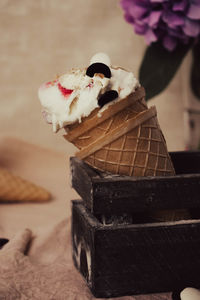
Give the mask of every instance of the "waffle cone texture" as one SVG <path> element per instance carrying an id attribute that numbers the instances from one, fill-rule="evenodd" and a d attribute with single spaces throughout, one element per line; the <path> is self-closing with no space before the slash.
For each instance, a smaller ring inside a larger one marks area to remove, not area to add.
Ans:
<path id="1" fill-rule="evenodd" d="M 96 109 L 89 117 L 84 118 L 82 122 L 74 124 L 65 128 L 67 133 L 64 137 L 75 145 L 80 150 L 75 155 L 96 169 L 114 174 L 133 176 L 166 176 L 175 174 L 174 170 L 167 148 L 165 140 L 157 120 L 157 114 L 155 106 L 148 109 L 145 100 L 145 92 L 142 86 L 133 93 L 121 100 L 108 106 L 105 110 Z"/>
<path id="2" fill-rule="evenodd" d="M 49 200 L 51 196 L 49 192 L 43 188 L 32 183 L 20 177 L 13 174 L 7 170 L 2 168 L 1 170 L 0 168 L 0 202 L 45 202 Z"/>

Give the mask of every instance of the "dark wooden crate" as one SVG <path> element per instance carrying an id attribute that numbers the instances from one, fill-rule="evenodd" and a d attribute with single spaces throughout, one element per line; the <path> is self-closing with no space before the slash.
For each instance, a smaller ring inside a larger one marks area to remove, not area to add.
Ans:
<path id="1" fill-rule="evenodd" d="M 75 265 L 85 278 L 95 297 L 110 297 L 135 294 L 156 293 L 182 289 L 187 286 L 200 287 L 200 213 L 200 152 L 175 152 L 170 154 L 174 164 L 176 172 L 176 176 L 160 177 L 132 177 L 111 175 L 99 172 L 76 158 L 71 158 L 72 185 L 82 198 L 82 201 L 73 201 L 72 208 L 72 227 L 73 257 Z M 191 211 L 191 220 L 167 222 L 159 222 L 148 218 L 148 212 L 183 209 Z M 114 217 L 114 221 L 102 223 L 100 216 Z M 129 216 L 135 213 L 134 218 L 129 220 Z M 138 219 L 136 215 L 143 216 Z"/>
<path id="2" fill-rule="evenodd" d="M 84 200 L 87 207 L 95 216 L 102 215 L 116 215 L 133 212 L 142 212 L 156 210 L 185 209 L 196 209 L 200 208 L 200 152 L 186 152 L 174 152 L 170 153 L 176 172 L 176 176 L 154 177 L 134 177 L 111 175 L 95 170 L 79 159 L 72 157 L 71 160 L 72 186 Z"/>
<path id="3" fill-rule="evenodd" d="M 165 292 L 182 289 L 189 286 L 200 288 L 200 220 L 192 220 L 173 222 L 161 223 L 121 225 L 104 225 L 98 221 L 84 205 L 82 201 L 73 201 L 72 206 L 72 232 L 73 258 L 75 265 L 85 278 L 91 290 L 96 297 L 111 297 L 118 296 Z"/>

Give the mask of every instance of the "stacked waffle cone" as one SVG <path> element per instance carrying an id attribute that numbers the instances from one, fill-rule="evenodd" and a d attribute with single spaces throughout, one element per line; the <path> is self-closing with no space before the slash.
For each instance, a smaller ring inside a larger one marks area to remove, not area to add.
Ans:
<path id="1" fill-rule="evenodd" d="M 80 151 L 75 155 L 93 167 L 99 170 L 121 175 L 134 176 L 161 176 L 174 175 L 174 169 L 169 155 L 164 137 L 158 123 L 156 110 L 155 107 L 148 108 L 145 101 L 145 92 L 143 87 L 139 87 L 136 91 L 125 98 L 121 100 L 110 104 L 106 109 L 97 109 L 89 116 L 83 119 L 81 123 L 77 123 L 65 127 L 67 133 L 64 137 L 75 145 Z"/>
<path id="2" fill-rule="evenodd" d="M 50 198 L 50 193 L 46 190 L 45 189 L 30 182 L 20 177 L 13 174 L 7 170 L 2 168 L 1 170 L 0 168 L 0 202 L 44 202 L 49 200 Z"/>

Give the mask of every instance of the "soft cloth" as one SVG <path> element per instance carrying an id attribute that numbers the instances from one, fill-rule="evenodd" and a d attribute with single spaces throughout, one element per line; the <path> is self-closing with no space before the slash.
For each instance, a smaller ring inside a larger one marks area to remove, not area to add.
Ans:
<path id="1" fill-rule="evenodd" d="M 59 224 L 52 232 L 46 240 L 44 246 L 37 249 L 36 255 L 32 257 L 24 254 L 29 243 L 32 239 L 32 233 L 28 228 L 20 232 L 7 244 L 3 248 L 0 253 L 0 299 L 7 299 L 11 300 L 24 299 L 38 300 L 41 299 L 45 300 L 62 299 L 93 299 L 85 284 L 80 276 L 73 267 L 69 258 L 67 248 L 68 250 L 70 244 L 69 233 L 67 236 L 67 225 L 65 220 Z M 44 259 L 45 263 L 39 262 Z M 45 255 L 45 250 L 47 250 L 47 255 Z M 42 254 L 40 257 L 40 250 Z"/>
<path id="2" fill-rule="evenodd" d="M 69 158 L 63 153 L 58 153 L 22 142 L 18 140 L 10 138 L 0 139 L 0 165 L 5 167 L 32 181 L 45 187 L 55 196 L 51 202 L 37 204 L 33 203 L 25 204 L 0 204 L 0 237 L 5 238 L 9 238 L 10 242 L 3 247 L 0 251 L 0 300 L 76 300 L 88 300 L 95 299 L 90 292 L 82 277 L 74 267 L 72 262 L 71 253 L 70 216 L 70 200 L 79 197 L 70 187 L 69 172 Z M 171 300 L 171 293 L 166 294 L 131 296 L 116 298 L 122 300 Z"/>

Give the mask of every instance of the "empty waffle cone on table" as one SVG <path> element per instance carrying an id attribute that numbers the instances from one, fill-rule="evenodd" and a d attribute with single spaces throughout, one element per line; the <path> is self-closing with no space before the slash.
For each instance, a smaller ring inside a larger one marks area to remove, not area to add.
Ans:
<path id="1" fill-rule="evenodd" d="M 81 69 L 73 69 L 66 74 L 60 76 L 53 80 L 42 85 L 39 90 L 39 98 L 44 109 L 43 112 L 44 117 L 48 123 L 52 124 L 54 133 L 64 127 L 65 132 L 64 137 L 80 150 L 75 155 L 83 160 L 91 166 L 101 171 L 122 175 L 133 176 L 161 176 L 174 175 L 175 173 L 167 148 L 166 142 L 158 123 L 156 108 L 152 107 L 148 108 L 145 99 L 145 91 L 136 78 L 133 73 L 122 68 L 111 65 L 110 59 L 105 53 L 99 53 L 93 56 L 88 67 Z"/>
<path id="2" fill-rule="evenodd" d="M 24 179 L 21 177 L 12 173 L 4 168 L 0 168 L 0 202 L 5 202 L 9 203 L 14 202 L 18 203 L 19 202 L 45 202 L 50 200 L 51 196 L 49 192 L 44 188 Z"/>

